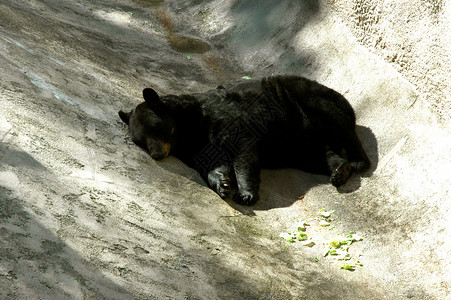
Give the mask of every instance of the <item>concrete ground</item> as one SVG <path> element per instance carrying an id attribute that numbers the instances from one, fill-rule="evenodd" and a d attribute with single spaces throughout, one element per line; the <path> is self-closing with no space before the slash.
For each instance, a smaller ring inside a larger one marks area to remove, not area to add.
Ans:
<path id="1" fill-rule="evenodd" d="M 394 1 L 263 1 L 257 5 L 251 1 L 229 0 L 202 1 L 114 0 L 3 0 L 0 4 L 0 194 L 0 299 L 395 299 L 451 299 L 451 184 L 449 86 L 449 22 L 450 2 L 429 0 L 424 11 L 417 0 L 397 5 Z M 263 170 L 260 202 L 250 208 L 223 201 L 203 183 L 198 174 L 173 157 L 157 163 L 132 143 L 116 111 L 131 108 L 141 101 L 142 88 L 153 87 L 162 94 L 205 91 L 229 80 L 292 72 L 312 78 L 346 95 L 357 112 L 358 132 L 374 166 L 364 177 L 355 177 L 337 191 L 328 182 L 328 178 L 295 170 Z M 347 261 L 327 253 L 330 240 L 353 231 L 363 239 L 350 244 Z M 279 234 L 296 231 L 296 221 L 306 220 L 307 241 L 286 242 Z M 327 227 L 320 212 L 333 211 Z M 340 268 L 346 263 L 356 266 L 354 272 Z"/>

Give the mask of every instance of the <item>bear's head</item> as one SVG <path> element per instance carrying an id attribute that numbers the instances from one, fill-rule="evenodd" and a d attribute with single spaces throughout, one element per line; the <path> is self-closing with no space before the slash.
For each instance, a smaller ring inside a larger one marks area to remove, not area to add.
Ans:
<path id="1" fill-rule="evenodd" d="M 158 94 L 151 88 L 147 88 L 142 91 L 145 102 L 138 105 L 135 109 L 128 113 L 119 110 L 119 115 L 122 121 L 128 125 L 130 135 L 134 143 L 149 152 L 150 156 L 156 160 L 160 160 L 168 156 L 175 143 L 175 120 L 170 114 L 170 109 L 160 98 Z"/>

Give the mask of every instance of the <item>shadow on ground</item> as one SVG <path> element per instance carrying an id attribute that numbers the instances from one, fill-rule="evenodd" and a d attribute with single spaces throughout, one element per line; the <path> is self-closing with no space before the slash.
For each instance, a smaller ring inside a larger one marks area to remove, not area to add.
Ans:
<path id="1" fill-rule="evenodd" d="M 267 210 L 277 208 L 288 207 L 299 200 L 299 196 L 304 196 L 311 188 L 322 185 L 330 184 L 329 177 L 310 173 L 294 169 L 284 169 L 270 170 L 264 169 L 261 174 L 260 201 L 251 207 L 247 207 L 237 204 L 232 201 L 227 201 L 233 208 L 247 215 L 254 215 L 253 210 Z M 346 184 L 338 188 L 336 192 L 343 193 L 351 193 L 357 191 L 361 185 L 361 177 L 370 177 L 377 168 L 378 162 L 378 150 L 376 138 L 370 128 L 362 126 L 357 126 L 356 131 L 371 162 L 371 168 L 362 174 L 355 174 L 350 178 Z M 208 186 L 195 170 L 189 168 L 177 159 L 171 157 L 162 161 L 158 162 L 159 166 L 170 172 L 186 177 L 186 178 L 204 186 Z M 139 147 L 135 148 L 140 151 Z"/>
<path id="2" fill-rule="evenodd" d="M 154 298 L 255 299 L 270 299 L 275 296 L 280 299 L 292 299 L 290 289 L 302 287 L 309 294 L 297 299 L 335 299 L 336 294 L 354 294 L 359 285 L 337 278 L 332 281 L 328 265 L 319 265 L 307 257 L 300 256 L 293 262 L 290 253 L 282 246 L 262 251 L 254 251 L 265 247 L 260 240 L 265 233 L 256 227 L 243 216 L 217 216 L 217 224 L 205 223 L 205 218 L 196 215 L 197 209 L 184 209 L 175 216 L 181 224 L 197 224 L 185 229 L 162 225 L 166 217 L 160 220 L 155 212 L 147 215 L 156 217 L 155 224 L 133 220 L 133 216 L 127 213 L 118 219 L 108 208 L 98 205 L 99 196 L 112 197 L 108 188 L 96 187 L 95 194 L 86 186 L 81 186 L 79 190 L 69 183 L 65 194 L 54 191 L 45 192 L 38 198 L 45 198 L 47 208 L 42 207 L 41 199 L 36 199 L 35 207 L 27 198 L 17 197 L 18 193 L 35 197 L 29 191 L 29 183 L 17 182 L 14 190 L 0 185 L 0 235 L 2 242 L 0 248 L 0 281 L 2 287 L 9 287 L 0 291 L 1 298 L 23 298 L 28 295 L 45 298 L 98 298 L 119 299 Z M 47 187 L 58 189 L 56 175 L 48 170 L 26 152 L 18 150 L 10 151 L 3 145 L 7 160 L 1 160 L 1 169 L 27 172 L 54 182 Z M 123 230 L 124 222 L 135 231 L 141 232 L 147 241 L 140 242 L 136 238 L 136 234 L 115 236 L 118 232 L 109 235 L 107 229 L 112 223 Z M 271 276 L 265 266 L 268 260 L 278 261 L 272 272 L 279 273 L 277 277 Z M 85 243 L 83 257 L 69 245 Z M 96 221 L 82 222 L 85 214 L 90 214 Z M 155 203 L 161 211 L 165 211 L 167 203 Z M 178 202 L 176 194 L 171 197 L 175 205 L 186 205 Z M 93 222 L 97 230 L 85 230 Z M 214 230 L 205 232 L 205 228 L 213 225 Z M 179 234 L 186 235 L 188 239 L 179 239 Z M 145 284 L 145 288 L 137 289 L 138 284 Z M 130 209 L 140 204 L 132 203 Z M 24 157 L 26 163 L 19 163 Z M 89 197 L 93 202 L 85 202 Z"/>
<path id="3" fill-rule="evenodd" d="M 97 268 L 89 262 L 81 257 L 62 240 L 56 237 L 54 233 L 48 230 L 45 225 L 35 220 L 35 218 L 22 207 L 24 200 L 16 198 L 13 191 L 0 186 L 0 237 L 2 241 L 0 248 L 1 255 L 0 262 L 0 281 L 3 287 L 8 287 L 7 291 L 2 288 L 0 292 L 1 297 L 14 299 L 23 298 L 29 295 L 40 298 L 93 298 L 104 297 L 112 299 L 134 299 L 133 295 L 125 289 L 112 282 Z"/>

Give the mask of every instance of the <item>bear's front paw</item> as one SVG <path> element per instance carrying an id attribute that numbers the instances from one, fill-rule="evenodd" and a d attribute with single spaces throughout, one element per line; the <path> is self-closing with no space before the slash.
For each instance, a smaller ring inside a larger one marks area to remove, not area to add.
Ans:
<path id="1" fill-rule="evenodd" d="M 338 187 L 346 183 L 346 182 L 351 176 L 354 170 L 354 168 L 350 163 L 344 162 L 343 162 L 334 170 L 333 171 L 331 175 L 331 182 L 333 186 Z"/>
<path id="2" fill-rule="evenodd" d="M 242 205 L 246 205 L 249 206 L 255 204 L 258 200 L 260 195 L 252 193 L 248 191 L 240 191 L 235 195 L 234 200 L 235 202 Z"/>
<path id="3" fill-rule="evenodd" d="M 223 199 L 225 199 L 229 198 L 232 194 L 233 189 L 231 180 L 226 179 L 224 179 L 217 182 L 216 187 L 216 191 L 219 196 Z"/>
<path id="4" fill-rule="evenodd" d="M 208 174 L 208 182 L 211 188 L 223 199 L 227 199 L 232 197 L 236 190 L 236 183 L 233 177 L 228 175 L 228 174 L 232 172 L 224 167 L 220 167 L 212 171 Z"/>

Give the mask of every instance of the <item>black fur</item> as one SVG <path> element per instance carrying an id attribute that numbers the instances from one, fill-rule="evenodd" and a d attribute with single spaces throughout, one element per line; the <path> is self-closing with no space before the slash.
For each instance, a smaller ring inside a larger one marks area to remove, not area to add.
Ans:
<path id="1" fill-rule="evenodd" d="M 258 200 L 261 167 L 275 168 L 286 167 L 293 167 L 312 172 L 330 175 L 332 185 L 337 186 L 344 184 L 354 171 L 361 172 L 369 168 L 370 162 L 355 132 L 355 114 L 347 100 L 340 94 L 316 82 L 297 76 L 274 76 L 231 83 L 203 93 L 184 95 L 169 95 L 160 97 L 153 89 L 144 89 L 143 94 L 145 101 L 129 113 L 119 112 L 121 119 L 127 124 L 133 141 L 148 151 L 153 158 L 159 160 L 171 154 L 177 157 L 198 171 L 214 190 L 223 198 L 232 197 L 237 203 L 251 205 Z"/>

